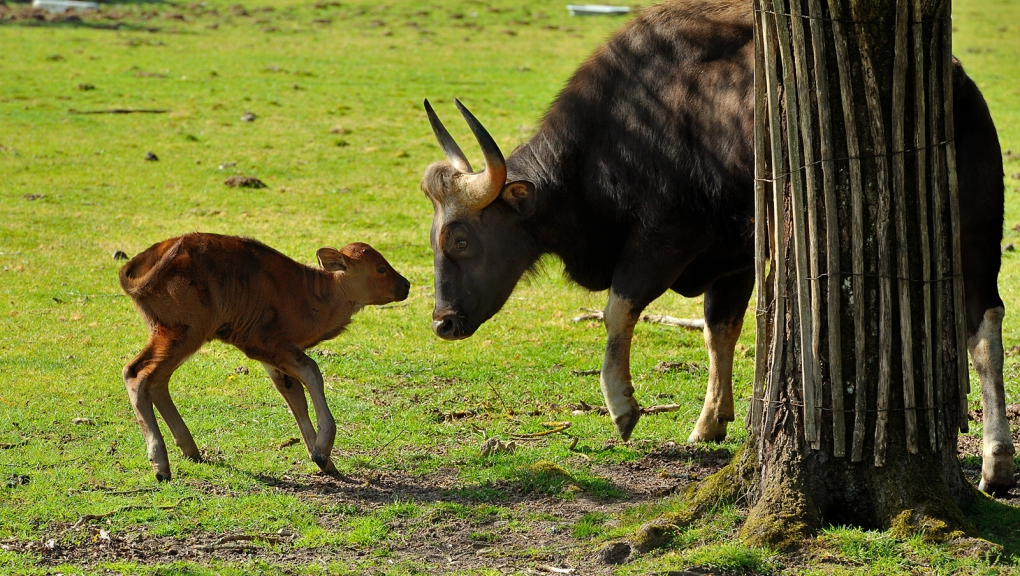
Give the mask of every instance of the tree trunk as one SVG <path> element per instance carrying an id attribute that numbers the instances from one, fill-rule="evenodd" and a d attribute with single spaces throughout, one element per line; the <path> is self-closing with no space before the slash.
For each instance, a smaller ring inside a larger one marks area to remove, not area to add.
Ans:
<path id="1" fill-rule="evenodd" d="M 758 299 L 758 350 L 748 447 L 742 452 L 743 470 L 756 469 L 747 486 L 752 506 L 742 534 L 749 542 L 782 547 L 831 523 L 880 529 L 923 530 L 933 538 L 971 529 L 959 508 L 973 497 L 973 489 L 963 477 L 956 458 L 957 430 L 966 430 L 966 349 L 953 142 L 950 0 L 756 0 L 756 200 Z"/>

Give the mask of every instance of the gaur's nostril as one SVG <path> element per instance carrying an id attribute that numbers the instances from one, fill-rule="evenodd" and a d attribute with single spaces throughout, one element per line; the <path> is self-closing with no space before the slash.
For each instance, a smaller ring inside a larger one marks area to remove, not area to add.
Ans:
<path id="1" fill-rule="evenodd" d="M 454 328 L 454 323 L 451 317 L 447 316 L 440 320 L 434 320 L 432 326 L 435 333 L 442 338 L 446 338 L 452 335 Z"/>

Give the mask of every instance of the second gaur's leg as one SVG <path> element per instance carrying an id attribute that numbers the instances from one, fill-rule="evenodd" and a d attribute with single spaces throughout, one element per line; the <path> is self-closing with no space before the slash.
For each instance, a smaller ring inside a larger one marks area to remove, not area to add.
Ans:
<path id="1" fill-rule="evenodd" d="M 1014 486 L 1014 443 L 1005 410 L 1006 404 L 1003 376 L 1004 353 L 1002 339 L 1002 323 L 1005 313 L 1004 305 L 998 292 L 997 282 L 1001 261 L 1000 243 L 1001 227 L 987 221 L 984 226 L 974 224 L 964 228 L 961 241 L 967 321 L 967 344 L 974 368 L 980 381 L 983 417 L 981 490 L 993 494 L 1004 494 Z M 971 178 L 961 180 L 961 185 L 971 182 Z"/>
<path id="2" fill-rule="evenodd" d="M 289 376 L 273 366 L 263 363 L 264 368 L 278 391 L 282 395 L 298 425 L 303 441 L 310 457 L 314 458 L 314 454 L 316 439 L 316 432 L 310 420 L 308 410 L 304 387 L 296 378 Z M 335 468 L 330 460 L 329 465 L 325 471 L 330 472 L 335 472 Z"/>
<path id="3" fill-rule="evenodd" d="M 1005 409 L 1005 395 L 1003 377 L 1003 365 L 1004 355 L 1001 333 L 1002 320 L 1005 312 L 1003 306 L 985 310 L 976 332 L 968 336 L 969 352 L 980 381 L 983 412 L 982 461 L 982 472 L 979 488 L 983 491 L 994 494 L 1004 494 L 1014 486 L 1014 457 L 1015 449 Z"/>
<path id="4" fill-rule="evenodd" d="M 735 419 L 732 386 L 732 377 L 734 350 L 741 331 L 744 316 L 754 284 L 753 270 L 748 269 L 716 280 L 706 291 L 704 299 L 705 322 L 704 337 L 709 356 L 709 374 L 703 410 L 687 442 L 720 441 L 725 439 L 728 423 Z"/>

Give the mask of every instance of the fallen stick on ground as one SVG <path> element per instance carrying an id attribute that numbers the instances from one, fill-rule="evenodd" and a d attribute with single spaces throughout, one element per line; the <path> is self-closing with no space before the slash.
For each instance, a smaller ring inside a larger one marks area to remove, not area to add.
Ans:
<path id="1" fill-rule="evenodd" d="M 664 405 L 656 405 L 640 408 L 641 415 L 649 415 L 670 412 L 680 411 L 684 407 L 679 404 L 666 404 Z M 583 401 L 581 401 L 575 406 L 574 413 L 595 412 L 602 414 L 608 414 L 608 410 L 602 406 L 596 406 L 590 405 Z"/>
<path id="2" fill-rule="evenodd" d="M 655 414 L 668 412 L 672 412 L 681 410 L 683 406 L 678 404 L 668 404 L 664 405 L 658 405 L 640 408 L 643 415 Z"/>
<path id="3" fill-rule="evenodd" d="M 199 547 L 201 550 L 211 550 L 222 549 L 226 544 L 238 542 L 244 542 L 263 541 L 269 543 L 276 544 L 289 542 L 293 536 L 267 535 L 249 535 L 239 534 L 237 535 L 228 535 L 224 536 L 212 543 Z M 238 546 L 230 546 L 227 548 L 234 548 Z"/>
<path id="4" fill-rule="evenodd" d="M 127 114 L 138 113 L 159 114 L 169 112 L 165 109 L 115 109 L 93 110 L 77 110 L 72 108 L 68 110 L 68 113 L 73 114 Z"/>
<path id="5" fill-rule="evenodd" d="M 156 506 L 142 505 L 127 505 L 102 514 L 87 514 L 81 517 L 72 527 L 78 527 L 88 522 L 99 519 L 106 518 L 121 512 L 136 510 L 147 510 L 151 509 L 164 510 L 175 510 L 183 501 L 194 499 L 194 496 L 187 496 L 180 499 L 173 505 Z"/>
<path id="6" fill-rule="evenodd" d="M 543 422 L 541 426 L 550 427 L 551 429 L 540 432 L 514 435 L 513 438 L 518 439 L 529 439 L 536 438 L 564 431 L 572 426 L 572 422 L 567 421 L 561 422 Z"/>
<path id="7" fill-rule="evenodd" d="M 671 316 L 658 314 L 642 314 L 639 319 L 645 322 L 661 324 L 669 326 L 680 327 L 695 330 L 703 330 L 705 326 L 704 320 L 699 318 L 695 319 L 690 319 L 676 318 Z M 572 318 L 571 322 L 592 321 L 604 321 L 604 315 L 602 311 L 586 309 L 581 309 L 588 312 L 588 313 Z"/>

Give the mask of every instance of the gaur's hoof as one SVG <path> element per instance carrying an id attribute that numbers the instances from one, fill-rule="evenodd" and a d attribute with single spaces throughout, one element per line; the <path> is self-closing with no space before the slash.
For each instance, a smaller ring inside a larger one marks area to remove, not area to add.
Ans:
<path id="1" fill-rule="evenodd" d="M 622 440 L 628 441 L 640 417 L 640 411 L 635 410 L 619 416 L 613 421 Z"/>
<path id="2" fill-rule="evenodd" d="M 986 480 L 983 476 L 978 485 L 979 490 L 991 495 L 999 497 L 1005 496 L 1015 485 L 1015 481 L 1001 482 L 997 482 L 993 480 Z"/>
<path id="3" fill-rule="evenodd" d="M 164 473 L 157 472 L 155 475 L 158 482 L 167 482 L 171 481 L 171 476 L 170 472 Z"/>
<path id="4" fill-rule="evenodd" d="M 706 437 L 694 430 L 687 440 L 688 443 L 697 443 L 701 442 L 712 443 L 720 443 L 724 441 L 726 437 L 726 433 L 725 431 L 721 433 Z"/>
<path id="5" fill-rule="evenodd" d="M 1012 443 L 994 442 L 984 448 L 982 458 L 982 475 L 978 487 L 982 491 L 995 496 L 1004 496 L 1016 484 L 1014 474 L 1014 459 L 1015 449 Z"/>

